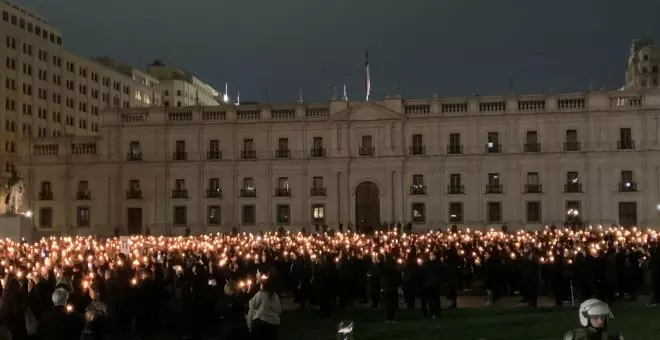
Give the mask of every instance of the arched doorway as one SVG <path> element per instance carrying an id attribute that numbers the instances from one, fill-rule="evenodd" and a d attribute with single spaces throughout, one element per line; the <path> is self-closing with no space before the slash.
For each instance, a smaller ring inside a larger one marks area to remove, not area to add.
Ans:
<path id="1" fill-rule="evenodd" d="M 378 186 L 375 183 L 368 181 L 359 184 L 356 189 L 356 196 L 355 217 L 357 230 L 364 231 L 374 230 L 380 228 L 380 194 Z"/>

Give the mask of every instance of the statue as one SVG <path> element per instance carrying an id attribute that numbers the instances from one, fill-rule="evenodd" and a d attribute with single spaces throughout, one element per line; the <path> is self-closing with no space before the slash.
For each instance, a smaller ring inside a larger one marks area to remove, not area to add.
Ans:
<path id="1" fill-rule="evenodd" d="M 5 203 L 6 207 L 5 212 L 7 214 L 17 214 L 23 202 L 24 182 L 15 169 L 12 169 L 11 173 L 11 177 L 6 184 L 6 188 L 8 192 L 5 199 Z"/>

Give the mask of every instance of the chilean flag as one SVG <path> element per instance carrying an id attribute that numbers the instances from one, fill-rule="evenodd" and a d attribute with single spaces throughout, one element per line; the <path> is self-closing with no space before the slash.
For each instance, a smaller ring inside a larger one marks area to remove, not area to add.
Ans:
<path id="1" fill-rule="evenodd" d="M 370 73 L 369 68 L 368 51 L 367 49 L 365 56 L 365 84 L 366 102 L 367 100 L 368 102 L 371 91 Z"/>

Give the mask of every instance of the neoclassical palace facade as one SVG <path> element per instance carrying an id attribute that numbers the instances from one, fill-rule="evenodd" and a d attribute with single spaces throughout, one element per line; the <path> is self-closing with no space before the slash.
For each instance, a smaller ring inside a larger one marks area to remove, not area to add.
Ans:
<path id="1" fill-rule="evenodd" d="M 416 229 L 447 227 L 453 224 L 482 228 L 502 226 L 535 228 L 552 223 L 581 220 L 587 223 L 639 225 L 656 224 L 660 215 L 660 92 L 600 92 L 411 100 L 395 97 L 366 102 L 334 100 L 322 103 L 305 103 L 113 109 L 103 112 L 100 136 L 39 138 L 30 139 L 21 150 L 20 172 L 27 184 L 25 209 L 32 211 L 35 225 L 43 231 L 108 235 L 116 228 L 129 233 L 180 234 L 189 227 L 193 233 L 225 231 L 235 227 L 242 231 L 267 230 L 282 226 L 294 230 L 319 224 L 351 226 L 374 226 L 382 222 L 412 222 Z"/>

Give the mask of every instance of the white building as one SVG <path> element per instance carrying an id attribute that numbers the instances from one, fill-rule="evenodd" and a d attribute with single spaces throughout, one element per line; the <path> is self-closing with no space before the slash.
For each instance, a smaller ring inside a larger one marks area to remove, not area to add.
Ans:
<path id="1" fill-rule="evenodd" d="M 217 92 L 194 77 L 189 76 L 165 79 L 162 84 L 158 78 L 148 72 L 119 64 L 107 58 L 87 59 L 65 49 L 62 34 L 42 17 L 7 1 L 1 0 L 0 5 L 0 74 L 0 171 L 0 191 L 18 154 L 19 144 L 25 137 L 76 136 L 98 135 L 100 120 L 99 112 L 105 108 L 161 106 L 171 101 L 186 106 L 195 104 L 195 94 L 199 93 L 199 103 L 203 105 L 218 105 L 212 98 Z M 161 103 L 161 93 L 183 93 L 187 98 L 167 99 Z M 160 76 L 167 75 L 166 69 L 153 73 Z"/>
<path id="2" fill-rule="evenodd" d="M 193 233 L 223 231 L 236 227 L 245 231 L 276 228 L 279 224 L 294 229 L 325 223 L 329 226 L 372 225 L 387 221 L 413 222 L 418 229 L 445 227 L 449 225 L 531 227 L 577 219 L 590 223 L 654 224 L 658 220 L 660 196 L 660 92 L 603 92 L 409 100 L 388 97 L 382 101 L 274 104 L 177 108 L 111 109 L 104 112 L 100 137 L 32 139 L 22 151 L 21 173 L 27 184 L 25 209 L 33 211 L 35 224 L 44 231 L 107 235 L 115 228 L 135 234 L 149 228 L 155 234 L 181 234 L 188 226 Z"/>
<path id="3" fill-rule="evenodd" d="M 179 68 L 165 65 L 160 60 L 155 60 L 147 69 L 148 73 L 159 80 L 165 107 L 183 107 L 195 105 L 213 106 L 219 104 L 219 97 L 220 93 L 209 85 L 203 82 L 194 76 L 186 72 Z"/>
<path id="4" fill-rule="evenodd" d="M 55 28 L 49 25 L 44 18 L 4 0 L 0 4 L 0 37 L 1 41 L 0 56 L 0 121 L 2 132 L 0 136 L 0 185 L 18 156 L 19 143 L 23 138 L 74 135 L 98 135 L 101 110 L 108 107 L 130 107 L 161 104 L 158 99 L 150 98 L 157 84 L 146 84 L 133 80 L 131 76 L 123 74 L 89 59 L 81 57 L 65 49 L 62 34 Z"/>
<path id="5" fill-rule="evenodd" d="M 626 72 L 626 80 L 624 89 L 632 90 L 637 89 L 658 88 L 660 73 L 659 69 L 660 65 L 660 46 L 655 45 L 651 39 L 647 38 L 633 40 L 629 55 Z"/>

